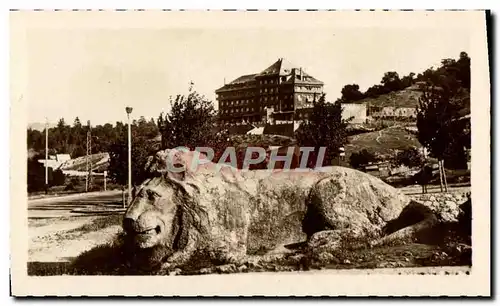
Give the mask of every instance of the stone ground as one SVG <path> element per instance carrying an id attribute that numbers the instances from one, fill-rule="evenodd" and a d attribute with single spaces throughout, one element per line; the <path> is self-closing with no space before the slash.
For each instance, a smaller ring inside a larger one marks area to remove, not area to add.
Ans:
<path id="1" fill-rule="evenodd" d="M 48 267 L 66 264 L 83 252 L 110 241 L 121 231 L 121 213 L 122 197 L 121 192 L 107 192 L 98 194 L 84 195 L 74 195 L 65 197 L 37 199 L 28 201 L 29 253 L 29 262 L 28 266 L 37 271 L 44 270 Z M 347 269 L 362 269 L 367 272 L 372 268 L 384 268 L 394 272 L 409 273 L 408 271 L 430 273 L 431 269 L 423 270 L 417 267 L 422 265 L 425 256 L 432 257 L 439 257 L 442 251 L 420 245 L 408 245 L 399 253 L 394 248 L 388 247 L 362 252 L 351 259 L 346 259 L 341 262 L 330 264 L 329 268 L 338 270 Z M 470 191 L 470 187 L 451 188 L 447 194 L 432 192 L 439 190 L 439 186 L 429 188 L 429 194 L 421 195 L 420 186 L 401 189 L 405 193 L 435 210 L 442 211 L 441 216 L 443 220 L 454 220 L 458 213 L 458 205 L 466 200 L 466 194 Z M 253 272 L 298 270 L 294 268 L 284 268 L 276 264 L 270 266 L 260 265 L 246 267 L 226 267 L 227 272 Z M 101 212 L 103 208 L 115 211 L 106 215 Z M 219 268 L 214 269 L 220 269 L 207 272 L 226 273 Z M 439 262 L 439 258 L 430 264 L 435 265 Z M 396 260 L 392 254 L 399 254 Z M 421 255 L 416 257 L 415 251 Z M 458 268 L 453 268 L 449 271 L 454 271 Z"/>

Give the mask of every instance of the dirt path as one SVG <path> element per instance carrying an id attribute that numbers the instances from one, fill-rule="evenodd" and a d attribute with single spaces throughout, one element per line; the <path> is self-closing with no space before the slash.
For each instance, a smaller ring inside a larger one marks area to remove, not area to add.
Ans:
<path id="1" fill-rule="evenodd" d="M 102 225 L 102 228 L 96 228 L 96 230 L 92 230 L 93 223 L 104 217 L 92 217 L 72 218 L 64 220 L 51 219 L 50 223 L 45 220 L 37 223 L 45 222 L 48 224 L 36 226 L 36 222 L 31 222 L 29 229 L 29 262 L 67 262 L 82 253 L 98 245 L 111 241 L 116 234 L 121 230 L 121 226 L 116 224 Z"/>

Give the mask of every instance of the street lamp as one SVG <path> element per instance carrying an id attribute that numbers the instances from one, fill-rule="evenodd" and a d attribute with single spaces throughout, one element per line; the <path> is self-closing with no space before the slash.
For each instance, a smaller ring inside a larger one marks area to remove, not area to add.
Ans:
<path id="1" fill-rule="evenodd" d="M 46 116 L 45 131 L 45 192 L 47 195 L 48 191 L 48 120 Z"/>
<path id="2" fill-rule="evenodd" d="M 131 203 L 132 199 L 132 194 L 131 183 L 132 179 L 131 164 L 131 130 L 130 119 L 130 115 L 133 109 L 132 107 L 126 107 L 127 118 L 128 122 L 128 200 L 127 204 L 129 205 Z"/>

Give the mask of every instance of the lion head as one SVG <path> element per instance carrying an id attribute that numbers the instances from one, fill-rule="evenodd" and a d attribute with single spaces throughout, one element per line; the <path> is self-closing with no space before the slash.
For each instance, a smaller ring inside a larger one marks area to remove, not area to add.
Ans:
<path id="1" fill-rule="evenodd" d="M 197 204 L 200 188 L 195 173 L 189 171 L 189 165 L 193 156 L 192 152 L 180 152 L 172 150 L 159 151 L 155 156 L 151 156 L 145 166 L 150 176 L 147 180 L 142 183 L 123 217 L 123 227 L 128 245 L 133 247 L 134 251 L 150 252 L 152 257 L 164 257 L 185 247 L 192 228 L 198 228 L 197 232 L 203 231 L 200 223 L 203 218 L 203 213 Z M 175 168 L 174 171 L 170 168 L 168 162 Z M 185 168 L 181 171 L 175 170 Z"/>

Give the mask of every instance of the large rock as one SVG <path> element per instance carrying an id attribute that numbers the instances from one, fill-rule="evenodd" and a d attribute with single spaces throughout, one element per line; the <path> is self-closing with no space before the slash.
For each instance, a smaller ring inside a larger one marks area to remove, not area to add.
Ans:
<path id="1" fill-rule="evenodd" d="M 329 171 L 330 175 L 316 183 L 311 190 L 309 197 L 309 212 L 305 222 L 306 232 L 313 233 L 319 231 L 314 227 L 318 222 L 325 223 L 326 227 L 336 230 L 346 230 L 357 236 L 368 233 L 375 234 L 381 234 L 381 230 L 386 226 L 388 222 L 397 218 L 405 207 L 411 200 L 399 191 L 375 177 L 356 170 L 338 167 L 332 167 Z M 308 227 L 314 228 L 309 232 Z"/>

